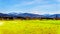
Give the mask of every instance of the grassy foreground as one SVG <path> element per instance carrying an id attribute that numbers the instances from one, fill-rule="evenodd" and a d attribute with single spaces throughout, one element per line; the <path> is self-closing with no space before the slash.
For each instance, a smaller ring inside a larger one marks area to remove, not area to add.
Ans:
<path id="1" fill-rule="evenodd" d="M 60 20 L 11 20 L 5 21 L 7 20 L 3 20 L 1 21 L 0 19 L 0 34 L 60 34 Z"/>

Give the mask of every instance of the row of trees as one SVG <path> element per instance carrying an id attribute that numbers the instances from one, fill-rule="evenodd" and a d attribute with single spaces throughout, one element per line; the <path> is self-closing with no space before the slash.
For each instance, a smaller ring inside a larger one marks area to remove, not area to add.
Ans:
<path id="1" fill-rule="evenodd" d="M 42 18 L 38 17 L 31 18 L 29 17 L 0 17 L 0 20 L 12 20 L 16 19 L 25 20 L 37 20 L 35 19 L 41 20 L 45 19 L 50 20 L 48 19 L 55 20 L 60 20 L 60 18 L 55 17 L 57 18 L 50 18 L 40 17 Z"/>

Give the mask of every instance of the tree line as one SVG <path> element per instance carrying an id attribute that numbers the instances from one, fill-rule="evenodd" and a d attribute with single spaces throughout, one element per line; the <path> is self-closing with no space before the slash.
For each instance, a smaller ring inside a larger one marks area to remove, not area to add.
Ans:
<path id="1" fill-rule="evenodd" d="M 60 20 L 60 18 L 57 17 L 57 16 L 54 18 L 42 17 L 37 17 L 31 18 L 27 16 L 28 17 L 0 17 L 0 20 L 12 20 L 16 19 L 25 20 L 38 20 L 36 19 L 41 20 L 45 19 L 50 20 L 48 19 L 55 20 Z"/>

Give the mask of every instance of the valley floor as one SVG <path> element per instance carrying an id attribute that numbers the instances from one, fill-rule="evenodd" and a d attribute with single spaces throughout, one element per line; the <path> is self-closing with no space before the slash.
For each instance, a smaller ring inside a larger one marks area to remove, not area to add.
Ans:
<path id="1" fill-rule="evenodd" d="M 7 20 L 9 21 L 5 20 L 0 20 L 0 34 L 60 34 L 60 20 Z"/>

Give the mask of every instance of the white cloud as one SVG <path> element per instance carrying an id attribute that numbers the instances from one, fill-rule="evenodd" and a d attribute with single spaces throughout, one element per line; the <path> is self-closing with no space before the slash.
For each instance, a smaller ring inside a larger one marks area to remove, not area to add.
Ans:
<path id="1" fill-rule="evenodd" d="M 46 12 L 35 10 L 36 11 L 31 11 L 27 13 L 38 14 L 46 14 Z"/>
<path id="2" fill-rule="evenodd" d="M 37 14 L 60 14 L 60 11 L 50 11 L 52 12 L 48 11 L 43 12 L 45 11 L 32 11 L 28 13 Z"/>
<path id="3" fill-rule="evenodd" d="M 33 11 L 30 13 L 36 14 L 40 14 L 40 12 L 38 11 Z"/>

